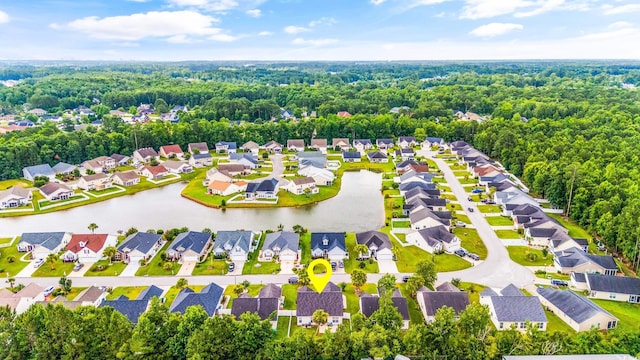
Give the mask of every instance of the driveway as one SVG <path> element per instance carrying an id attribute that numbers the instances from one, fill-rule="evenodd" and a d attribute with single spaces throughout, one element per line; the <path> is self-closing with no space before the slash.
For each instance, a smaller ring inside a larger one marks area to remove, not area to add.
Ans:
<path id="1" fill-rule="evenodd" d="M 135 275 L 137 271 L 140 267 L 139 263 L 136 262 L 132 262 L 128 264 L 119 276 L 122 277 L 131 276 L 135 276 Z"/>
<path id="2" fill-rule="evenodd" d="M 184 261 L 180 269 L 176 275 L 176 276 L 180 276 L 182 277 L 191 275 L 197 263 L 198 262 L 188 261 Z"/>
<path id="3" fill-rule="evenodd" d="M 227 275 L 242 275 L 242 271 L 245 264 L 245 261 L 233 261 L 233 262 L 235 265 L 234 271 L 232 272 L 228 272 Z"/>
<path id="4" fill-rule="evenodd" d="M 379 259 L 378 261 L 379 271 L 380 274 L 384 274 L 388 273 L 390 274 L 394 274 L 398 273 L 398 270 L 395 261 L 391 260 L 383 260 Z"/>
<path id="5" fill-rule="evenodd" d="M 72 278 L 83 277 L 86 272 L 95 264 L 91 263 L 85 263 L 83 267 L 78 271 L 70 271 L 72 272 L 68 274 L 68 277 Z"/>
<path id="6" fill-rule="evenodd" d="M 292 261 L 281 261 L 280 266 L 281 269 L 280 274 L 294 274 L 293 270 L 294 266 L 294 262 Z"/>

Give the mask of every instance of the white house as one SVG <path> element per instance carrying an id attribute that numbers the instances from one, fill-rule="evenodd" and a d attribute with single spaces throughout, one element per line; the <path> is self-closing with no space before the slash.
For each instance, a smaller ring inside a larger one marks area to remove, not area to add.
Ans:
<path id="1" fill-rule="evenodd" d="M 39 188 L 40 193 L 49 201 L 64 200 L 68 199 L 72 197 L 74 193 L 74 191 L 64 184 L 50 182 Z"/>
<path id="2" fill-rule="evenodd" d="M 310 194 L 315 194 L 319 192 L 319 190 L 316 186 L 314 178 L 309 177 L 300 178 L 294 179 L 288 182 L 288 183 L 284 188 L 291 193 L 298 195 L 301 195 L 307 192 Z"/>
<path id="3" fill-rule="evenodd" d="M 102 250 L 109 246 L 115 246 L 117 243 L 117 238 L 115 235 L 101 234 L 73 234 L 71 237 L 69 242 L 65 248 L 65 252 L 62 257 L 63 261 L 71 262 L 74 261 L 78 261 L 82 263 L 93 263 L 99 261 L 102 257 Z"/>
<path id="4" fill-rule="evenodd" d="M 102 190 L 107 189 L 112 187 L 113 178 L 103 173 L 97 173 L 95 174 L 82 176 L 77 183 L 77 187 L 84 190 Z"/>
<path id="5" fill-rule="evenodd" d="M 32 195 L 31 191 L 24 188 L 16 185 L 6 190 L 0 192 L 0 209 L 6 209 L 24 206 L 28 205 L 32 199 Z"/>
<path id="6" fill-rule="evenodd" d="M 17 245 L 17 250 L 20 252 L 31 252 L 31 258 L 36 259 L 44 259 L 50 254 L 55 254 L 61 251 L 71 238 L 71 234 L 63 232 L 44 232 L 42 233 L 23 233 L 20 238 L 20 240 Z"/>

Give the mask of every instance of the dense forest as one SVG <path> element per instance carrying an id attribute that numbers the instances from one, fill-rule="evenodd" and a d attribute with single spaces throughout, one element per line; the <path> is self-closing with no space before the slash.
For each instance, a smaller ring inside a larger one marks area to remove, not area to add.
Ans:
<path id="1" fill-rule="evenodd" d="M 425 325 L 419 324 L 404 332 L 399 329 L 402 321 L 392 304 L 381 301 L 381 308 L 368 321 L 360 314 L 354 314 L 349 325 L 341 325 L 336 332 L 318 338 L 303 329 L 297 331 L 288 338 L 280 338 L 271 328 L 271 324 L 252 314 L 243 314 L 238 322 L 229 316 L 210 318 L 200 306 L 189 307 L 184 314 L 170 313 L 167 305 L 153 298 L 148 312 L 142 315 L 135 326 L 123 315 L 109 307 L 81 307 L 71 311 L 60 305 L 34 305 L 26 312 L 16 317 L 6 308 L 0 309 L 0 340 L 5 345 L 0 348 L 0 356 L 5 359 L 245 359 L 336 359 L 391 358 L 400 353 L 414 358 L 481 359 L 501 359 L 502 355 L 627 353 L 635 355 L 640 353 L 640 333 L 617 329 L 604 334 L 595 330 L 574 334 L 559 332 L 541 332 L 531 326 L 525 333 L 515 330 L 497 331 L 491 327 L 488 310 L 480 305 L 470 305 L 457 319 L 452 308 L 439 309 L 434 322 Z"/>
<path id="2" fill-rule="evenodd" d="M 102 127 L 68 132 L 51 123 L 0 136 L 0 179 L 19 178 L 23 166 L 62 161 L 77 164 L 86 159 L 113 153 L 129 154 L 137 147 L 163 145 L 176 142 L 184 148 L 188 142 L 207 141 L 211 145 L 217 141 L 285 141 L 289 138 L 310 139 L 314 131 L 318 138 L 375 138 L 407 135 L 443 137 L 446 141 L 465 140 L 499 161 L 528 184 L 533 192 L 550 200 L 609 246 L 622 253 L 638 267 L 640 230 L 640 160 L 636 150 L 640 144 L 640 93 L 632 87 L 640 84 L 640 63 L 494 63 L 426 63 L 316 63 L 248 64 L 230 63 L 122 64 L 30 65 L 0 66 L 0 78 L 23 81 L 17 86 L 0 88 L 0 105 L 5 113 L 20 113 L 25 108 L 41 107 L 54 114 L 82 105 L 93 107 L 103 122 Z M 181 114 L 178 124 L 159 122 L 130 125 L 106 114 L 113 109 L 129 110 L 142 102 L 166 108 L 186 104 L 190 110 Z M 453 115 L 453 110 L 470 111 L 492 118 L 484 122 L 460 121 Z M 281 108 L 291 110 L 301 121 L 279 119 Z M 404 106 L 410 109 L 396 114 L 388 113 L 391 108 Z M 355 116 L 345 118 L 336 116 L 337 111 L 347 111 Z M 315 111 L 317 117 L 306 118 L 301 115 Z"/>

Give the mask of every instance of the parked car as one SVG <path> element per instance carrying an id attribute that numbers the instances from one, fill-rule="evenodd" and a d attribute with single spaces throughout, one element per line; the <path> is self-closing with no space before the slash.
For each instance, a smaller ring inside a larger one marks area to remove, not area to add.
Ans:
<path id="1" fill-rule="evenodd" d="M 464 257 L 467 253 L 464 249 L 460 248 L 460 249 L 455 250 L 454 254 L 460 256 L 460 257 Z"/>
<path id="2" fill-rule="evenodd" d="M 552 285 L 559 286 L 568 286 L 568 282 L 563 280 L 557 279 L 552 279 L 551 282 Z"/>
<path id="3" fill-rule="evenodd" d="M 228 272 L 233 272 L 235 269 L 235 263 L 230 263 L 228 267 Z"/>
<path id="4" fill-rule="evenodd" d="M 487 200 L 486 203 L 487 204 L 495 204 L 495 201 L 491 200 Z"/>
<path id="5" fill-rule="evenodd" d="M 73 271 L 78 271 L 85 265 L 82 263 L 76 263 L 74 267 L 73 266 Z"/>
<path id="6" fill-rule="evenodd" d="M 331 262 L 331 266 L 332 270 L 336 270 L 337 267 L 337 263 L 335 262 Z"/>
<path id="7" fill-rule="evenodd" d="M 55 289 L 55 287 L 54 286 L 50 286 L 46 288 L 43 292 L 43 293 L 45 297 L 51 295 Z"/>
<path id="8" fill-rule="evenodd" d="M 34 261 L 34 267 L 37 268 L 44 264 L 44 259 L 41 258 Z"/>
<path id="9" fill-rule="evenodd" d="M 470 207 L 468 207 L 468 211 L 470 212 L 474 212 L 474 209 Z"/>
<path id="10" fill-rule="evenodd" d="M 467 200 L 472 202 L 474 200 L 470 197 L 469 196 Z"/>
<path id="11" fill-rule="evenodd" d="M 409 280 L 410 276 L 406 275 L 402 277 L 402 281 L 406 283 Z"/>
<path id="12" fill-rule="evenodd" d="M 478 255 L 474 253 L 468 253 L 467 256 L 473 260 L 477 261 L 481 259 L 480 258 L 479 255 Z"/>
<path id="13" fill-rule="evenodd" d="M 477 189 L 473 189 L 472 192 L 472 193 L 476 194 L 480 193 L 482 193 L 485 192 L 481 189 L 475 188 Z"/>
<path id="14" fill-rule="evenodd" d="M 291 276 L 288 280 L 288 283 L 291 284 L 297 284 L 298 282 L 298 277 L 296 276 L 292 277 Z"/>
<path id="15" fill-rule="evenodd" d="M 461 221 L 456 221 L 455 225 L 458 227 L 466 227 L 466 223 L 465 223 Z"/>
<path id="16" fill-rule="evenodd" d="M 338 263 L 338 267 L 340 268 L 344 268 L 344 263 L 341 259 Z"/>

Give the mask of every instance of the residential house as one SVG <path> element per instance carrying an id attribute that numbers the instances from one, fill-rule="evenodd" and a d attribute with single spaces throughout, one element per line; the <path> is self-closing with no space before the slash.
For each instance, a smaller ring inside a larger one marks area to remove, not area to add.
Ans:
<path id="1" fill-rule="evenodd" d="M 29 307 L 37 302 L 44 301 L 44 287 L 34 283 L 30 283 L 15 294 L 7 289 L 0 290 L 0 307 L 8 307 L 17 314 L 20 314 L 28 310 Z"/>
<path id="2" fill-rule="evenodd" d="M 252 297 L 247 294 L 241 294 L 238 298 L 234 299 L 230 313 L 240 320 L 240 316 L 245 313 L 255 313 L 263 320 L 269 319 L 273 329 L 277 329 L 278 314 L 278 310 L 282 308 L 284 303 L 284 299 L 281 288 L 274 284 L 270 283 L 261 289 L 256 297 Z"/>
<path id="3" fill-rule="evenodd" d="M 338 117 L 350 117 L 352 116 L 349 112 L 345 111 L 339 111 L 337 114 Z"/>
<path id="4" fill-rule="evenodd" d="M 331 186 L 335 178 L 335 174 L 327 169 L 319 168 L 312 166 L 309 166 L 298 169 L 298 175 L 305 176 L 313 178 L 317 186 Z"/>
<path id="5" fill-rule="evenodd" d="M 174 144 L 172 145 L 165 145 L 160 147 L 159 154 L 162 157 L 167 158 L 171 158 L 184 159 L 184 153 L 181 148 L 178 144 Z"/>
<path id="6" fill-rule="evenodd" d="M 343 162 L 361 162 L 361 155 L 359 152 L 343 151 L 342 154 L 342 158 Z"/>
<path id="7" fill-rule="evenodd" d="M 406 330 L 409 326 L 409 312 L 407 300 L 406 298 L 402 296 L 399 289 L 395 289 L 391 295 L 391 302 L 403 319 L 401 329 Z M 380 297 L 371 294 L 363 293 L 360 297 L 360 310 L 363 315 L 368 318 L 380 308 Z"/>
<path id="8" fill-rule="evenodd" d="M 461 291 L 450 283 L 446 283 L 436 288 L 436 291 L 432 291 L 423 286 L 416 294 L 416 299 L 422 314 L 427 323 L 433 322 L 437 311 L 441 308 L 446 306 L 451 308 L 455 311 L 456 317 L 467 308 L 470 304 L 469 296 L 467 292 Z"/>
<path id="9" fill-rule="evenodd" d="M 54 181 L 56 173 L 52 167 L 48 164 L 41 164 L 39 165 L 30 166 L 22 169 L 23 175 L 24 178 L 30 181 L 34 181 L 34 178 L 40 176 L 49 177 L 50 181 Z"/>
<path id="10" fill-rule="evenodd" d="M 264 149 L 268 152 L 275 153 L 281 153 L 283 148 L 282 144 L 272 140 L 273 141 L 270 141 L 264 145 Z"/>
<path id="11" fill-rule="evenodd" d="M 431 173 L 423 172 L 417 172 L 412 169 L 407 171 L 399 176 L 396 181 L 397 182 L 401 183 L 420 182 L 424 183 L 429 184 L 433 182 L 433 176 Z"/>
<path id="12" fill-rule="evenodd" d="M 349 139 L 345 138 L 335 138 L 333 139 L 332 140 L 332 147 L 334 150 L 347 151 L 350 149 L 350 144 Z"/>
<path id="13" fill-rule="evenodd" d="M 365 153 L 366 150 L 370 150 L 373 149 L 373 145 L 370 139 L 354 139 L 353 142 L 353 148 L 357 151 L 361 153 Z"/>
<path id="14" fill-rule="evenodd" d="M 341 324 L 343 319 L 345 305 L 346 301 L 343 298 L 342 292 L 338 286 L 330 281 L 320 293 L 306 286 L 304 286 L 298 289 L 296 305 L 297 326 L 308 326 L 313 324 L 312 316 L 315 311 L 321 309 L 328 313 L 328 326 L 336 326 Z"/>
<path id="15" fill-rule="evenodd" d="M 84 173 L 89 174 L 93 173 L 95 174 L 102 173 L 106 171 L 103 166 L 99 162 L 94 159 L 90 160 L 88 160 L 81 163 L 81 166 L 84 170 L 83 174 Z"/>
<path id="16" fill-rule="evenodd" d="M 145 261 L 150 260 L 163 245 L 162 235 L 153 233 L 138 232 L 128 236 L 117 248 L 118 252 L 115 256 L 117 260 L 121 260 L 126 263 L 132 262 L 137 263 L 144 259 Z"/>
<path id="17" fill-rule="evenodd" d="M 53 166 L 53 170 L 55 171 L 56 175 L 69 175 L 73 174 L 77 167 L 68 163 L 60 162 Z"/>
<path id="18" fill-rule="evenodd" d="M 112 182 L 119 185 L 124 186 L 132 186 L 140 183 L 140 177 L 135 171 L 131 170 L 132 171 L 117 172 L 112 175 Z"/>
<path id="19" fill-rule="evenodd" d="M 112 187 L 112 178 L 104 173 L 94 173 L 96 174 L 82 176 L 78 181 L 76 186 L 80 189 L 87 190 L 104 190 Z"/>
<path id="20" fill-rule="evenodd" d="M 585 252 L 588 252 L 588 247 L 589 243 L 587 239 L 583 238 L 573 238 L 569 237 L 568 239 L 562 238 L 564 239 L 554 239 L 550 240 L 548 246 L 550 252 L 557 252 L 566 250 L 572 248 L 578 248 Z"/>
<path id="21" fill-rule="evenodd" d="M 409 214 L 409 220 L 410 220 L 412 229 L 416 230 L 429 228 L 443 226 L 445 231 L 449 231 L 451 223 L 452 215 L 450 211 L 434 211 L 427 208 L 421 208 L 413 211 Z"/>
<path id="22" fill-rule="evenodd" d="M 232 182 L 233 178 L 231 174 L 226 171 L 220 171 L 220 170 L 216 168 L 212 168 L 208 170 L 207 169 L 205 180 L 203 180 L 203 184 L 204 186 L 208 186 L 211 182 L 215 181 L 228 182 Z"/>
<path id="23" fill-rule="evenodd" d="M 398 149 L 394 152 L 392 154 L 396 160 L 397 161 L 413 160 L 415 157 L 415 151 L 411 148 L 400 148 L 402 149 Z"/>
<path id="24" fill-rule="evenodd" d="M 491 319 L 494 324 L 499 331 L 510 329 L 512 326 L 519 331 L 526 331 L 526 323 L 530 322 L 539 330 L 545 331 L 547 326 L 548 321 L 538 297 L 532 296 L 526 296 L 516 287 L 510 283 L 508 286 L 500 290 L 489 288 L 483 290 L 480 294 L 480 304 L 485 305 L 489 308 Z"/>
<path id="25" fill-rule="evenodd" d="M 287 140 L 287 149 L 290 151 L 298 152 L 300 151 L 304 151 L 305 147 L 305 144 L 303 139 L 291 139 Z"/>
<path id="26" fill-rule="evenodd" d="M 200 262 L 205 261 L 209 250 L 213 243 L 211 234 L 202 232 L 189 231 L 178 234 L 166 251 L 166 258 L 175 261 L 182 260 L 182 262 Z"/>
<path id="27" fill-rule="evenodd" d="M 327 154 L 327 148 L 328 142 L 327 144 L 327 139 L 311 139 L 311 141 L 310 148 L 314 149 L 324 154 Z"/>
<path id="28" fill-rule="evenodd" d="M 331 261 L 340 261 L 348 258 L 349 257 L 346 246 L 345 238 L 346 234 L 344 232 L 334 233 L 319 233 L 315 232 L 311 234 L 311 256 L 315 258 L 326 258 Z"/>
<path id="29" fill-rule="evenodd" d="M 205 142 L 201 142 L 197 143 L 189 143 L 188 146 L 188 152 L 192 154 L 192 155 L 209 153 L 209 149 L 207 143 Z"/>
<path id="30" fill-rule="evenodd" d="M 169 172 L 167 168 L 161 164 L 154 166 L 146 165 L 138 169 L 138 173 L 142 176 L 146 177 L 148 179 L 152 180 L 161 179 L 167 176 Z"/>
<path id="31" fill-rule="evenodd" d="M 134 151 L 133 156 L 134 161 L 136 161 L 142 163 L 147 163 L 152 162 L 150 161 L 154 159 L 157 161 L 161 160 L 160 159 L 159 155 L 154 149 L 150 147 L 145 147 L 147 148 L 141 148 Z"/>
<path id="32" fill-rule="evenodd" d="M 58 254 L 71 239 L 71 234 L 63 232 L 43 232 L 41 233 L 23 233 L 20 238 L 20 240 L 17 245 L 18 252 L 31 252 L 31 258 L 36 259 L 45 259 L 50 254 Z"/>
<path id="33" fill-rule="evenodd" d="M 301 252 L 299 246 L 299 235 L 293 232 L 279 231 L 280 232 L 268 233 L 266 236 L 259 257 L 265 261 L 270 261 L 276 257 L 278 257 L 280 261 L 294 261 L 299 259 Z"/>
<path id="34" fill-rule="evenodd" d="M 117 237 L 113 235 L 103 234 L 73 234 L 65 248 L 65 252 L 62 257 L 63 261 L 68 262 L 93 263 L 99 261 L 102 257 L 102 251 L 105 247 L 117 245 Z"/>
<path id="35" fill-rule="evenodd" d="M 74 301 L 80 302 L 82 306 L 93 306 L 98 307 L 105 299 L 108 294 L 105 288 L 102 288 L 94 286 L 91 286 L 80 292 L 75 298 Z"/>
<path id="36" fill-rule="evenodd" d="M 443 226 L 439 226 L 427 228 L 412 232 L 406 235 L 406 239 L 408 243 L 411 243 L 422 248 L 431 253 L 437 253 L 444 252 L 453 253 L 455 250 L 460 249 L 461 243 L 460 239 Z"/>
<path id="37" fill-rule="evenodd" d="M 251 231 L 217 231 L 213 249 L 213 253 L 217 256 L 227 255 L 232 261 L 247 261 L 249 253 L 254 250 L 253 239 L 256 234 Z"/>
<path id="38" fill-rule="evenodd" d="M 398 139 L 397 144 L 399 147 L 403 149 L 416 146 L 417 142 L 415 137 L 411 136 L 400 136 Z"/>
<path id="39" fill-rule="evenodd" d="M 208 167 L 213 166 L 213 158 L 211 154 L 207 152 L 205 153 L 195 154 L 190 157 L 188 162 L 192 166 L 196 168 Z"/>
<path id="40" fill-rule="evenodd" d="M 595 327 L 597 330 L 607 330 L 615 328 L 617 325 L 618 319 L 602 308 L 590 300 L 581 296 L 570 290 L 559 290 L 540 287 L 536 289 L 541 303 L 552 312 L 573 329 L 578 332 L 587 331 Z"/>
<path id="41" fill-rule="evenodd" d="M 394 143 L 393 139 L 377 139 L 376 141 L 376 145 L 378 149 L 386 151 L 394 147 Z"/>
<path id="42" fill-rule="evenodd" d="M 359 257 L 364 258 L 374 258 L 378 260 L 392 260 L 394 256 L 392 250 L 392 244 L 387 234 L 377 231 L 367 231 L 356 234 L 356 242 L 359 244 L 366 245 L 369 250 L 368 254 L 359 254 Z"/>
<path id="43" fill-rule="evenodd" d="M 14 208 L 28 205 L 32 199 L 32 192 L 29 190 L 17 185 L 10 188 L 0 192 L 0 210 Z"/>
<path id="44" fill-rule="evenodd" d="M 437 190 L 436 185 L 437 184 L 431 183 L 427 183 L 420 181 L 413 181 L 409 182 L 401 183 L 399 187 L 400 195 L 403 196 L 409 192 L 414 189 L 421 189 L 426 191 Z"/>
<path id="45" fill-rule="evenodd" d="M 50 182 L 38 188 L 40 192 L 48 201 L 66 200 L 72 197 L 75 192 L 65 184 Z"/>
<path id="46" fill-rule="evenodd" d="M 248 183 L 244 181 L 226 182 L 218 180 L 211 181 L 207 187 L 208 194 L 213 195 L 228 196 L 237 193 L 242 192 L 246 190 Z"/>
<path id="47" fill-rule="evenodd" d="M 380 151 L 375 151 L 367 153 L 367 157 L 370 162 L 373 163 L 388 163 L 388 156 L 384 153 Z"/>
<path id="48" fill-rule="evenodd" d="M 43 116 L 47 114 L 47 111 L 43 109 L 39 108 L 35 108 L 30 110 L 26 113 L 32 114 L 38 116 Z"/>
<path id="49" fill-rule="evenodd" d="M 403 215 L 408 216 L 412 211 L 416 211 L 422 208 L 430 209 L 431 210 L 442 211 L 446 209 L 446 199 L 435 197 L 420 197 L 422 196 L 413 197 L 410 202 L 405 195 L 405 203 L 403 206 Z"/>
<path id="50" fill-rule="evenodd" d="M 292 111 L 282 108 L 280 110 L 280 115 L 283 119 L 287 120 L 291 119 L 295 119 L 295 117 Z"/>
<path id="51" fill-rule="evenodd" d="M 146 311 L 149 305 L 150 301 L 153 297 L 160 298 L 165 291 L 155 285 L 154 284 L 140 293 L 136 299 L 132 300 L 123 295 L 113 300 L 105 300 L 100 303 L 99 307 L 103 307 L 108 306 L 113 308 L 117 311 L 126 316 L 133 324 L 137 324 L 140 315 Z"/>
<path id="52" fill-rule="evenodd" d="M 403 195 L 405 199 L 406 203 L 413 203 L 416 199 L 425 198 L 439 198 L 440 194 L 440 190 L 436 189 L 425 189 L 418 187 L 406 191 Z"/>
<path id="53" fill-rule="evenodd" d="M 530 223 L 549 217 L 538 206 L 526 203 L 527 204 L 518 205 L 510 210 L 511 212 L 511 217 L 514 222 L 514 229 L 523 228 L 525 223 Z"/>
<path id="54" fill-rule="evenodd" d="M 598 273 L 608 275 L 616 275 L 618 269 L 614 259 L 612 256 L 594 255 L 589 254 L 578 248 L 571 248 L 566 250 L 554 253 L 554 268 L 564 274 L 570 274 L 571 272 L 582 273 Z"/>
<path id="55" fill-rule="evenodd" d="M 165 160 L 162 164 L 169 172 L 170 173 L 176 174 L 189 173 L 193 172 L 193 167 L 188 163 L 184 161 Z"/>
<path id="56" fill-rule="evenodd" d="M 258 157 L 250 153 L 229 153 L 229 159 L 230 163 L 243 165 L 246 168 L 251 169 L 255 169 L 259 167 Z"/>
<path id="57" fill-rule="evenodd" d="M 429 172 L 428 165 L 425 163 L 419 163 L 412 159 L 406 159 L 408 160 L 403 160 L 395 165 L 397 174 L 404 174 L 404 173 L 412 170 L 416 172 Z"/>
<path id="58" fill-rule="evenodd" d="M 532 222 L 523 224 L 525 238 L 529 243 L 532 246 L 548 247 L 550 243 L 555 240 L 559 240 L 564 241 L 573 239 L 568 234 L 568 230 L 551 218 L 545 216 L 544 218 L 538 219 L 534 219 Z"/>
<path id="59" fill-rule="evenodd" d="M 631 277 L 623 276 L 606 275 L 598 274 L 589 273 L 585 274 L 587 291 L 589 291 L 589 297 L 601 299 L 634 303 L 640 303 L 640 279 Z"/>
<path id="60" fill-rule="evenodd" d="M 309 166 L 313 166 L 319 168 L 325 168 L 327 163 L 327 156 L 319 151 L 306 151 L 304 152 L 300 152 L 296 153 L 295 158 L 299 164 L 299 168 L 303 168 Z"/>
<path id="61" fill-rule="evenodd" d="M 216 153 L 228 153 L 226 154 L 238 152 L 237 151 L 237 147 L 236 142 L 217 142 L 215 145 Z"/>
<path id="62" fill-rule="evenodd" d="M 248 141 L 241 146 L 240 149 L 247 153 L 253 154 L 254 155 L 258 155 L 260 148 L 259 144 L 256 144 L 258 143 L 252 141 Z"/>
<path id="63" fill-rule="evenodd" d="M 279 188 L 279 182 L 276 178 L 271 178 L 256 182 L 251 182 L 247 184 L 245 196 L 246 200 L 255 199 L 276 199 Z"/>
<path id="64" fill-rule="evenodd" d="M 119 154 L 113 154 L 110 156 L 109 157 L 115 160 L 116 166 L 125 166 L 129 164 L 131 160 L 131 157 Z"/>
<path id="65" fill-rule="evenodd" d="M 226 173 L 231 176 L 236 176 L 248 174 L 251 172 L 248 168 L 241 164 L 219 164 L 217 169 L 221 172 Z"/>
<path id="66" fill-rule="evenodd" d="M 422 148 L 425 149 L 429 149 L 434 146 L 444 147 L 446 144 L 442 138 L 434 137 L 426 137 L 424 141 L 422 143 Z"/>
<path id="67" fill-rule="evenodd" d="M 287 184 L 284 188 L 289 192 L 297 195 L 310 194 L 315 194 L 319 192 L 319 190 L 316 186 L 314 179 L 310 177 L 305 177 L 301 178 L 297 178 L 290 181 Z"/>

